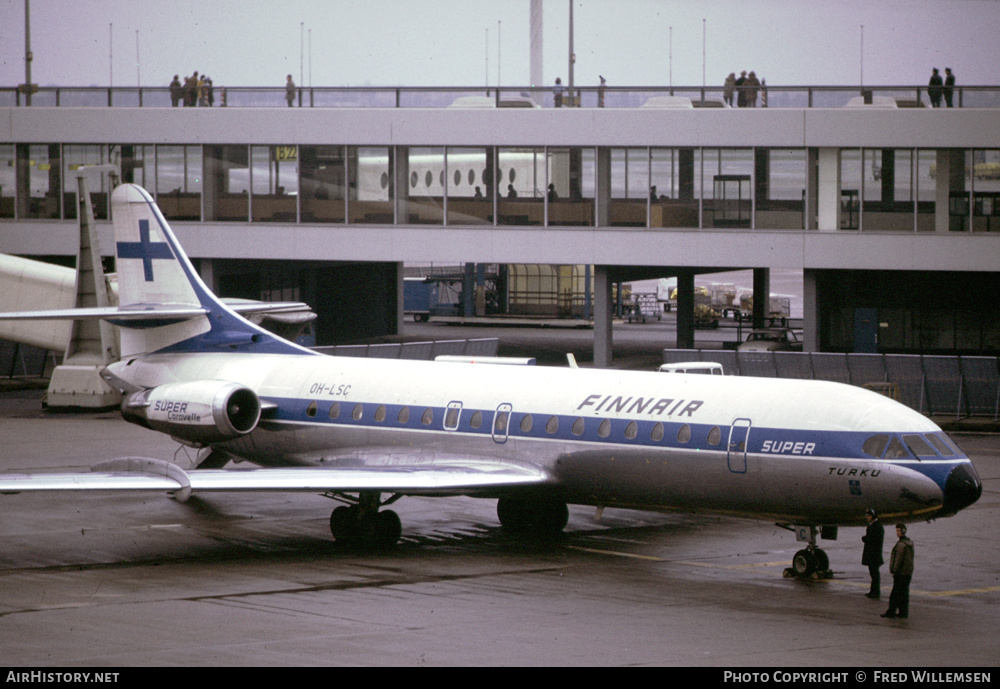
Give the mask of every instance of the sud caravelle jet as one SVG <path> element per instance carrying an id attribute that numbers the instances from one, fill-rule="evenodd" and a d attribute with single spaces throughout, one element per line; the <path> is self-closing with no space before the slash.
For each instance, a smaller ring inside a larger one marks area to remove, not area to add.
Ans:
<path id="1" fill-rule="evenodd" d="M 104 318 L 120 327 L 122 358 L 101 373 L 108 383 L 123 393 L 123 418 L 200 449 L 194 470 L 154 458 L 113 459 L 94 465 L 92 473 L 0 475 L 0 492 L 43 490 L 166 490 L 182 501 L 195 491 L 306 491 L 320 493 L 344 503 L 333 510 L 329 525 L 336 541 L 392 544 L 402 535 L 399 515 L 383 507 L 406 495 L 498 498 L 497 513 L 504 528 L 553 533 L 566 527 L 569 503 L 660 511 L 697 511 L 771 520 L 801 532 L 809 544 L 795 555 L 791 570 L 800 577 L 828 567 L 828 558 L 816 545 L 816 535 L 835 536 L 837 526 L 862 526 L 867 508 L 898 523 L 952 515 L 979 499 L 982 484 L 969 458 L 931 421 L 897 402 L 861 388 L 829 382 L 461 363 L 341 358 L 321 355 L 284 340 L 243 319 L 213 295 L 198 276 L 150 195 L 135 184 L 115 188 L 112 205 L 121 306 L 54 316 Z M 232 461 L 253 463 L 257 468 L 223 468 Z M 38 312 L 4 315 L 23 318 L 42 316 Z"/>

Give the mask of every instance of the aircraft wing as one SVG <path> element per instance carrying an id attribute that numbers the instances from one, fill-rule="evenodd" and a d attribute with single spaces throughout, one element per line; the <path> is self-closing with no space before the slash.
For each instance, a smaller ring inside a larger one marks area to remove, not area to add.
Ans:
<path id="1" fill-rule="evenodd" d="M 242 315 L 262 313 L 312 313 L 311 307 L 302 302 L 265 302 L 249 300 L 235 299 L 223 299 L 223 302 L 232 310 Z"/>
<path id="2" fill-rule="evenodd" d="M 0 320 L 57 320 L 62 319 L 85 320 L 104 320 L 119 321 L 159 319 L 186 319 L 208 314 L 208 309 L 198 306 L 142 305 L 130 307 L 107 307 L 77 308 L 57 310 L 31 311 L 0 313 Z"/>
<path id="3" fill-rule="evenodd" d="M 0 493 L 78 490 L 125 490 L 176 491 L 178 499 L 185 500 L 192 492 L 215 491 L 274 491 L 341 492 L 375 491 L 423 495 L 449 495 L 493 492 L 498 489 L 541 484 L 548 481 L 547 475 L 537 469 L 488 461 L 475 460 L 383 466 L 268 468 L 185 470 L 175 464 L 158 459 L 131 457 L 106 461 L 95 465 L 90 472 L 19 474 L 0 474 Z"/>

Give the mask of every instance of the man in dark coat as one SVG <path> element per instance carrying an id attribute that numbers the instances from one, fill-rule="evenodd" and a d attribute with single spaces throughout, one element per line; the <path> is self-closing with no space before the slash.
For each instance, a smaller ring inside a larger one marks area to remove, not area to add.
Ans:
<path id="1" fill-rule="evenodd" d="M 933 68 L 932 75 L 928 84 L 928 95 L 930 99 L 932 107 L 937 108 L 941 107 L 941 100 L 944 88 L 944 83 L 937 68 Z"/>
<path id="2" fill-rule="evenodd" d="M 868 566 L 871 579 L 870 591 L 866 594 L 868 598 L 876 599 L 880 598 L 880 567 L 883 562 L 884 529 L 874 509 L 869 509 L 865 512 L 868 523 L 865 535 L 862 539 L 864 543 L 862 564 Z"/>

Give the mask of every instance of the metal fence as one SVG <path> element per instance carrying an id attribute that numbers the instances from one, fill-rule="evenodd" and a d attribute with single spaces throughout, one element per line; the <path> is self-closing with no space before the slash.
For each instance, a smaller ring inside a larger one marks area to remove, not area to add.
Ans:
<path id="1" fill-rule="evenodd" d="M 32 378 L 43 377 L 50 365 L 54 366 L 57 362 L 54 354 L 33 346 L 16 343 L 10 341 L 0 340 L 0 376 L 10 379 L 23 377 Z"/>
<path id="2" fill-rule="evenodd" d="M 926 415 L 983 416 L 1000 421 L 1000 358 L 985 356 L 951 356 L 883 354 L 770 352 L 738 352 L 727 350 L 664 349 L 663 363 L 675 363 L 685 361 L 709 361 L 721 363 L 727 375 L 812 379 L 833 381 L 865 387 L 885 394 Z"/>
<path id="3" fill-rule="evenodd" d="M 425 342 L 329 346 L 313 348 L 319 352 L 329 355 L 346 357 L 421 360 L 430 360 L 441 355 L 476 356 L 496 356 L 499 348 L 499 340 L 495 338 L 484 338 L 480 339 L 431 341 Z"/>
<path id="4" fill-rule="evenodd" d="M 552 87 L 515 87 L 456 86 L 448 87 L 297 87 L 292 107 L 353 108 L 428 108 L 449 107 L 460 98 L 489 97 L 499 106 L 509 105 L 556 107 Z M 778 108 L 840 108 L 852 101 L 890 98 L 900 107 L 930 107 L 926 85 L 842 86 L 807 85 L 767 86 L 760 94 L 755 107 Z M 564 95 L 563 103 L 574 103 L 583 108 L 641 108 L 651 97 L 678 96 L 690 99 L 693 107 L 726 107 L 722 84 L 715 86 L 574 86 L 575 98 Z M 172 107 L 172 100 L 168 86 L 126 87 L 79 87 L 43 86 L 31 94 L 31 107 Z M 212 85 L 212 107 L 289 107 L 284 85 L 272 87 L 231 87 Z M 1000 86 L 956 86 L 953 101 L 955 107 L 974 108 L 1000 108 Z M 0 87 L 0 107 L 14 107 L 28 105 L 26 94 L 16 86 Z"/>

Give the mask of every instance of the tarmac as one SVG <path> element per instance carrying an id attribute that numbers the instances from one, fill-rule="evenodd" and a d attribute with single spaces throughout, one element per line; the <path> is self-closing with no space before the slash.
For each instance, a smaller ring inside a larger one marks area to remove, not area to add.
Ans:
<path id="1" fill-rule="evenodd" d="M 917 548 L 909 619 L 882 620 L 891 580 L 884 567 L 882 600 L 868 600 L 868 571 L 860 564 L 862 528 L 841 528 L 838 540 L 823 542 L 834 574 L 830 580 L 801 581 L 782 576 L 800 545 L 793 534 L 770 523 L 715 516 L 572 507 L 564 535 L 546 541 L 514 539 L 499 528 L 494 501 L 465 498 L 405 498 L 394 505 L 403 522 L 403 541 L 390 552 L 357 552 L 336 546 L 328 531 L 331 500 L 304 494 L 214 494 L 179 503 L 161 494 L 56 493 L 0 495 L 0 664 L 10 667 L 85 667 L 99 669 L 160 666 L 685 666 L 738 670 L 745 668 L 841 668 L 870 681 L 872 669 L 934 667 L 989 669 L 1000 662 L 995 630 L 1000 626 L 1000 551 L 993 534 L 1000 517 L 1000 437 L 972 420 L 953 420 L 967 424 L 952 436 L 973 459 L 985 487 L 980 501 L 953 517 L 909 526 Z M 166 437 L 125 422 L 116 411 L 59 414 L 43 411 L 40 381 L 9 381 L 0 385 L 0 471 L 74 471 L 114 456 L 151 455 L 188 466 L 187 451 Z M 540 362 L 561 366 L 567 351 L 585 353 L 587 334 L 569 330 L 554 337 L 532 328 L 502 332 L 502 354 L 540 356 Z M 645 368 L 658 358 L 663 338 L 648 329 L 632 333 L 616 326 L 616 364 Z M 407 330 L 404 337 L 462 338 L 461 329 L 430 324 Z"/>

